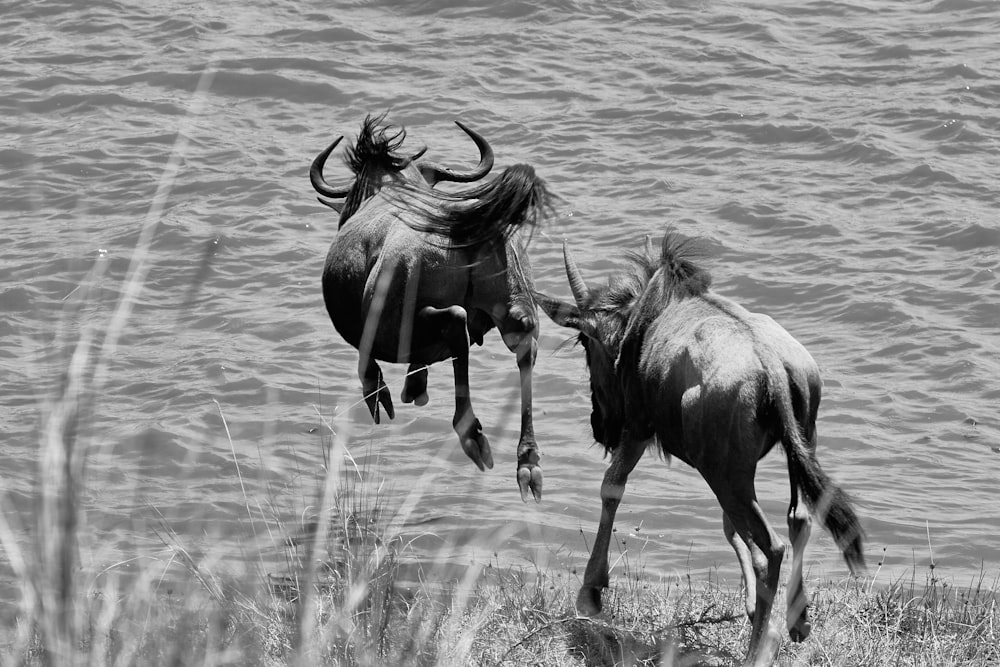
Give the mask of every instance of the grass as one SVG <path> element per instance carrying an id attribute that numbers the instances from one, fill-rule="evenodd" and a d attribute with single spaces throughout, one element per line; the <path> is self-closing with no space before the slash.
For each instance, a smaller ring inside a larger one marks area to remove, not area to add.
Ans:
<path id="1" fill-rule="evenodd" d="M 577 618 L 572 605 L 580 582 L 575 572 L 547 569 L 515 570 L 497 561 L 451 581 L 432 571 L 416 584 L 402 584 L 399 567 L 410 557 L 398 531 L 420 493 L 411 493 L 402 507 L 392 508 L 366 485 L 347 481 L 377 475 L 377 470 L 340 470 L 348 447 L 333 435 L 312 505 L 318 509 L 299 525 L 284 524 L 272 534 L 273 548 L 284 555 L 285 571 L 278 574 L 261 569 L 250 579 L 223 574 L 216 559 L 194 556 L 164 521 L 157 528 L 166 556 L 157 560 L 134 559 L 128 577 L 121 562 L 97 571 L 82 571 L 80 558 L 81 500 L 87 485 L 87 451 L 78 434 L 109 373 L 109 361 L 144 282 L 148 250 L 186 145 L 182 131 L 142 228 L 118 304 L 106 324 L 86 326 L 75 343 L 58 393 L 42 408 L 35 524 L 21 527 L 0 495 L 0 550 L 21 585 L 21 599 L 14 614 L 0 630 L 0 665 L 543 665 L 728 665 L 741 661 L 750 631 L 742 610 L 742 591 L 711 580 L 695 581 L 689 576 L 663 582 L 648 576 L 624 548 L 606 598 L 607 619 Z M 813 636 L 802 644 L 781 643 L 778 661 L 788 665 L 1000 665 L 1000 616 L 997 609 L 998 582 L 985 577 L 963 588 L 939 580 L 932 568 L 926 576 L 875 588 L 872 580 L 811 581 Z M 196 103 L 212 79 L 209 71 L 199 84 Z M 247 510 L 254 519 L 251 507 L 274 506 L 247 498 Z M 86 287 L 77 297 L 85 303 Z"/>
<path id="2" fill-rule="evenodd" d="M 157 584 L 163 576 L 162 566 L 145 568 L 126 580 L 113 573 L 79 573 L 58 607 L 45 604 L 44 564 L 28 570 L 27 595 L 14 627 L 7 629 L 1 664 L 48 665 L 484 665 L 739 665 L 749 635 L 740 589 L 709 579 L 700 582 L 687 576 L 661 582 L 646 575 L 639 564 L 623 559 L 606 597 L 607 619 L 578 618 L 572 608 L 579 578 L 570 571 L 508 568 L 496 560 L 461 581 L 428 581 L 402 586 L 399 567 L 406 558 L 406 544 L 385 532 L 390 514 L 380 500 L 348 485 L 333 495 L 325 531 L 313 520 L 293 538 L 281 539 L 290 569 L 281 576 L 262 574 L 247 584 L 215 574 L 209 562 L 195 562 L 169 532 L 161 536 L 173 554 L 171 562 L 187 574 L 169 589 Z M 997 582 L 982 580 L 959 588 L 930 575 L 919 583 L 916 576 L 877 588 L 867 579 L 810 582 L 814 632 L 802 645 L 783 640 L 777 663 L 785 665 L 1000 665 L 1000 615 L 997 608 Z"/>

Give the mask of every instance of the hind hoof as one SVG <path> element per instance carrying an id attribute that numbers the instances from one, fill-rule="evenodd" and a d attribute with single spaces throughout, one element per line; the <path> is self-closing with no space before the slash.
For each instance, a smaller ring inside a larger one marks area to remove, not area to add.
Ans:
<path id="1" fill-rule="evenodd" d="M 789 628 L 789 634 L 790 638 L 793 642 L 800 643 L 807 639 L 811 632 L 811 624 L 806 619 Z"/>
<path id="2" fill-rule="evenodd" d="M 594 617 L 600 614 L 602 610 L 601 589 L 584 585 L 579 591 L 576 602 L 576 608 L 578 613 L 583 616 Z"/>
<path id="3" fill-rule="evenodd" d="M 486 469 L 492 469 L 494 464 L 491 449 L 488 438 L 482 433 L 481 424 L 476 418 L 467 432 L 459 434 L 461 446 L 467 455 L 477 466 L 482 472 Z"/>

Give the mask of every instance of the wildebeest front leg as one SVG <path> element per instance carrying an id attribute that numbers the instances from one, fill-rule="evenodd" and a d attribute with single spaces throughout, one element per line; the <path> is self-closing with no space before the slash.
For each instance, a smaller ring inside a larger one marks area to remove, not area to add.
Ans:
<path id="1" fill-rule="evenodd" d="M 389 391 L 384 381 L 381 369 L 372 357 L 364 357 L 359 360 L 359 375 L 362 382 L 363 396 L 375 423 L 380 423 L 379 403 L 385 408 L 386 413 L 390 419 L 394 419 L 394 410 Z"/>
<path id="2" fill-rule="evenodd" d="M 597 535 L 586 567 L 583 584 L 578 594 L 576 606 L 579 613 L 589 616 L 596 616 L 602 610 L 601 591 L 609 585 L 609 575 L 608 556 L 615 515 L 623 495 L 628 476 L 639 461 L 645 448 L 645 442 L 633 442 L 626 439 L 613 452 L 611 463 L 605 474 L 601 488 L 602 511 Z"/>
<path id="3" fill-rule="evenodd" d="M 444 342 L 453 361 L 456 406 L 453 424 L 464 451 L 481 470 L 493 467 L 493 459 L 488 439 L 483 435 L 481 424 L 474 413 L 471 402 L 468 371 L 469 343 L 467 328 L 467 314 L 464 308 L 457 306 L 441 309 L 428 306 L 419 311 L 414 323 L 414 339 L 418 346 L 427 341 Z"/>

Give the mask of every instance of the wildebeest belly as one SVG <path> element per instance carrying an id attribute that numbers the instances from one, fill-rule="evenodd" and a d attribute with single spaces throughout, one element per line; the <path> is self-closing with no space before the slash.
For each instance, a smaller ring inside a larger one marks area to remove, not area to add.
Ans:
<path id="1" fill-rule="evenodd" d="M 402 249 L 387 242 L 365 281 L 362 298 L 361 317 L 366 323 L 361 345 L 371 344 L 371 354 L 377 359 L 386 361 L 430 364 L 450 358 L 452 354 L 452 346 L 446 334 L 448 328 L 466 329 L 464 323 L 440 312 L 457 306 L 456 317 L 468 309 L 467 300 L 469 285 L 468 266 L 440 248 L 424 248 L 415 254 L 412 246 Z"/>
<path id="2" fill-rule="evenodd" d="M 366 274 L 363 256 L 359 256 L 359 248 L 355 246 L 335 243 L 329 251 L 323 271 L 322 282 L 324 302 L 328 313 L 335 328 L 345 341 L 357 349 L 360 345 L 364 324 L 364 317 L 362 313 L 362 303 Z"/>

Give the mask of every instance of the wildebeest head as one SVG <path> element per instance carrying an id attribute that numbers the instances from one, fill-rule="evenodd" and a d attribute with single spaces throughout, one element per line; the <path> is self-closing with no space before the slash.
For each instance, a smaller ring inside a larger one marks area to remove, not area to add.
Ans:
<path id="1" fill-rule="evenodd" d="M 703 292 L 710 284 L 709 274 L 695 266 L 690 258 L 693 248 L 688 241 L 668 232 L 664 237 L 660 252 L 656 252 L 651 241 L 647 239 L 645 252 L 628 254 L 634 269 L 614 275 L 604 286 L 588 288 L 565 243 L 563 248 L 566 271 L 575 303 L 571 304 L 536 292 L 535 300 L 555 323 L 579 331 L 578 339 L 584 350 L 590 377 L 592 404 L 591 424 L 595 440 L 610 450 L 617 446 L 627 425 L 629 386 L 645 331 L 672 298 Z M 658 272 L 663 280 L 652 280 Z"/>
<path id="2" fill-rule="evenodd" d="M 344 137 L 339 137 L 315 158 L 310 169 L 310 179 L 315 191 L 330 199 L 344 199 L 343 204 L 320 199 L 321 203 L 341 212 L 341 224 L 353 215 L 362 204 L 389 183 L 402 183 L 429 189 L 440 181 L 470 182 L 482 179 L 493 167 L 493 150 L 484 138 L 458 121 L 455 122 L 476 144 L 480 152 L 480 161 L 477 167 L 467 172 L 457 171 L 420 160 L 426 151 L 426 147 L 409 156 L 398 153 L 406 136 L 405 129 L 385 125 L 383 115 L 366 117 L 355 143 L 345 151 L 345 162 L 354 175 L 349 181 L 337 184 L 328 184 L 323 175 L 323 168 L 329 156 Z"/>
<path id="3" fill-rule="evenodd" d="M 583 348 L 589 373 L 592 404 L 591 425 L 595 440 L 610 449 L 618 444 L 624 423 L 624 408 L 623 395 L 615 366 L 634 296 L 630 297 L 616 285 L 611 284 L 595 289 L 588 288 L 567 246 L 563 245 L 565 267 L 575 303 L 569 303 L 537 293 L 534 299 L 556 324 L 579 331 L 578 340 Z"/>

